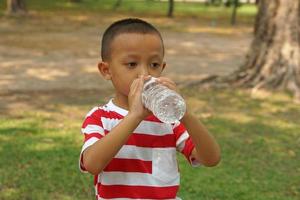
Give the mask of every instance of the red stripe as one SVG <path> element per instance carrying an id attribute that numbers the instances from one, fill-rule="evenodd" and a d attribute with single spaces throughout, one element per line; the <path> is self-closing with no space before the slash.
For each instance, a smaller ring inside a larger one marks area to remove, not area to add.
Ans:
<path id="1" fill-rule="evenodd" d="M 184 154 L 186 158 L 190 163 L 190 159 L 189 158 L 191 154 L 193 149 L 194 149 L 195 146 L 191 139 L 192 138 L 188 138 L 185 143 L 185 145 L 182 151 L 183 155 Z"/>
<path id="2" fill-rule="evenodd" d="M 89 124 L 99 125 L 99 126 L 103 127 L 101 120 L 101 116 L 102 117 L 110 119 L 122 119 L 125 117 L 113 111 L 106 111 L 99 108 L 99 109 L 94 111 L 90 116 L 87 116 L 82 126 L 82 128 L 84 128 Z"/>
<path id="3" fill-rule="evenodd" d="M 114 185 L 104 185 L 98 184 L 98 190 L 99 194 L 98 195 L 103 198 L 137 198 L 158 199 L 172 199 L 176 198 L 176 194 L 179 188 L 179 186 L 160 187 L 146 186 L 136 186 Z"/>
<path id="4" fill-rule="evenodd" d="M 143 120 L 147 121 L 158 122 L 162 123 L 158 118 L 153 115 L 151 115 L 147 117 Z"/>
<path id="5" fill-rule="evenodd" d="M 107 167 L 103 170 L 107 172 L 113 171 L 128 172 L 133 172 L 148 173 L 152 174 L 152 161 L 146 161 L 135 159 L 128 159 L 114 158 L 107 166 Z"/>
<path id="6" fill-rule="evenodd" d="M 85 136 L 84 142 L 85 142 L 90 139 L 90 138 L 95 137 L 99 139 L 101 139 L 103 136 L 101 134 L 97 133 L 91 133 L 89 134 L 84 134 Z"/>
<path id="7" fill-rule="evenodd" d="M 175 138 L 173 134 L 169 134 L 160 136 L 155 135 L 137 134 L 135 134 L 135 133 L 131 135 L 126 144 L 129 145 L 133 145 L 141 147 L 150 147 L 157 148 L 162 147 L 160 148 L 167 147 L 174 147 L 176 146 L 176 142 Z"/>
<path id="8" fill-rule="evenodd" d="M 173 129 L 173 131 L 176 136 L 176 141 L 186 130 L 186 129 L 182 123 L 181 122 L 178 126 Z"/>
<path id="9" fill-rule="evenodd" d="M 122 119 L 125 117 L 120 114 L 114 111 L 105 111 L 103 109 L 100 117 L 104 117 L 110 119 Z"/>
<path id="10" fill-rule="evenodd" d="M 101 120 L 101 118 L 96 118 L 96 117 L 92 115 L 93 116 L 88 116 L 84 121 L 82 127 L 83 128 L 84 128 L 88 125 L 97 125 L 101 127 L 103 127 Z"/>
<path id="11" fill-rule="evenodd" d="M 97 183 L 98 185 L 98 176 L 100 175 L 95 175 L 94 178 L 94 185 L 95 187 Z"/>

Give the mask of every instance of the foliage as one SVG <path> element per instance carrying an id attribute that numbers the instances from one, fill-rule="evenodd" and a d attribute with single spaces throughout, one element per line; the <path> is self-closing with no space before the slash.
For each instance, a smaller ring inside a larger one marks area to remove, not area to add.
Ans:
<path id="1" fill-rule="evenodd" d="M 146 16 L 144 15 L 155 16 L 166 16 L 168 8 L 168 1 L 154 1 L 142 0 L 138 1 L 128 0 L 123 0 L 121 4 L 118 8 L 115 8 L 116 1 L 108 0 L 83 0 L 79 3 L 71 3 L 70 0 L 27 0 L 27 6 L 28 10 L 34 11 L 53 12 L 58 11 L 83 13 L 86 12 L 90 12 L 102 14 L 109 14 L 113 13 L 118 14 L 124 14 L 139 15 Z M 225 19 L 229 20 L 232 12 L 232 8 L 223 6 L 208 6 L 205 4 L 197 2 L 196 3 L 188 2 L 176 2 L 174 9 L 174 17 L 190 17 L 208 19 Z M 243 21 L 252 22 L 254 17 L 256 13 L 256 6 L 252 5 L 244 5 L 239 8 L 237 16 L 239 21 Z M 5 11 L 5 4 L 3 0 L 2 5 L 0 1 L 0 13 Z"/>

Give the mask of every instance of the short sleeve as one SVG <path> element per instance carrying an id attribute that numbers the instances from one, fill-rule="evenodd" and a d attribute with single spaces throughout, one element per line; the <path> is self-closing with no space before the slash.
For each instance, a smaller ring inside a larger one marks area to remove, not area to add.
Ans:
<path id="1" fill-rule="evenodd" d="M 86 172 L 83 161 L 83 154 L 84 150 L 85 150 L 96 142 L 100 139 L 105 135 L 105 133 L 101 120 L 101 111 L 98 107 L 94 107 L 86 116 L 84 122 L 83 122 L 81 131 L 84 137 L 84 142 L 81 151 L 79 161 L 79 167 L 82 172 Z"/>
<path id="2" fill-rule="evenodd" d="M 195 146 L 186 129 L 182 123 L 178 122 L 173 125 L 173 131 L 175 135 L 176 139 L 176 147 L 178 152 L 182 153 L 193 167 L 199 166 L 200 165 L 196 160 L 196 159 L 192 157 L 192 152 Z"/>

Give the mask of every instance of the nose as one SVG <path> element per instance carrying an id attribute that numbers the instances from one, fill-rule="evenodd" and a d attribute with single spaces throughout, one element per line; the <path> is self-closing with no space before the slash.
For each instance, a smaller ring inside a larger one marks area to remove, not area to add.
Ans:
<path id="1" fill-rule="evenodd" d="M 140 67 L 139 74 L 137 75 L 142 75 L 146 76 L 149 75 L 148 67 L 145 65 L 144 65 Z"/>

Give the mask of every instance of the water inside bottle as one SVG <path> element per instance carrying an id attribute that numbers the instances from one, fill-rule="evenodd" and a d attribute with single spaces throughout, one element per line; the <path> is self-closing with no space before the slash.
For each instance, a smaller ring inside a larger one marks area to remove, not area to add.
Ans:
<path id="1" fill-rule="evenodd" d="M 183 116 L 186 110 L 186 106 L 183 98 L 178 94 L 176 92 L 169 89 L 165 86 L 159 84 L 155 82 L 155 78 L 151 78 L 144 86 L 144 90 L 142 95 L 142 99 L 144 104 L 148 109 L 152 111 L 155 116 L 161 121 L 165 123 L 173 123 L 181 119 Z"/>
<path id="2" fill-rule="evenodd" d="M 154 112 L 155 116 L 163 122 L 168 123 L 173 123 L 181 119 L 183 116 L 185 112 L 185 104 L 183 100 L 178 98 L 178 95 L 177 95 L 161 94 L 163 95 L 158 96 L 155 103 L 157 103 L 156 107 L 160 109 L 155 110 Z"/>

